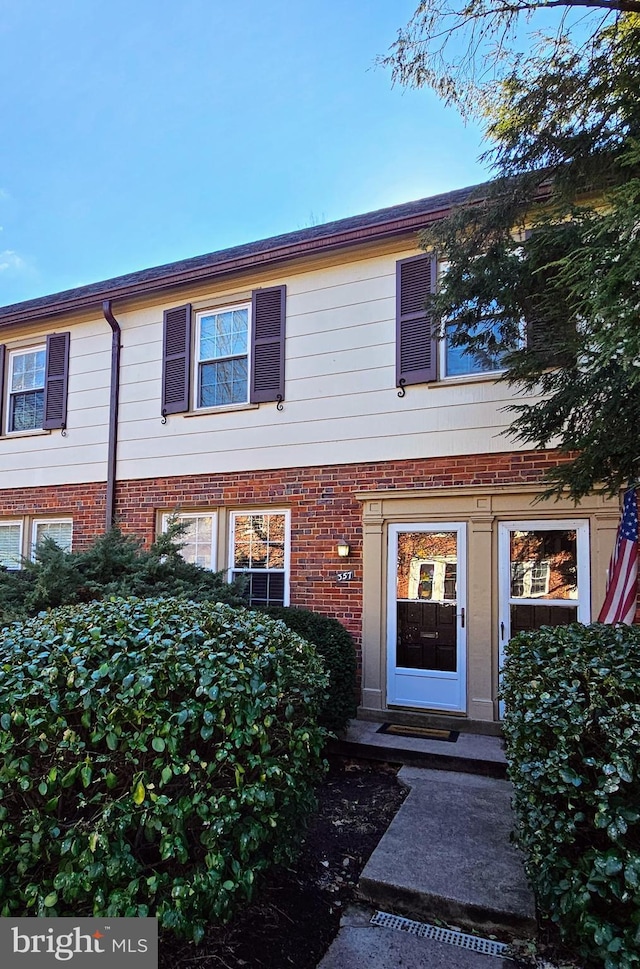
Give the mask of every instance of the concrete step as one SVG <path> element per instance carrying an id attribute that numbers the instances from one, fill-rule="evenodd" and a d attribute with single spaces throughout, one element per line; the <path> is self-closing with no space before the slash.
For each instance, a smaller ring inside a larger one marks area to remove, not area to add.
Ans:
<path id="1" fill-rule="evenodd" d="M 410 788 L 409 794 L 364 868 L 359 883 L 359 893 L 364 902 L 375 908 L 427 922 L 440 919 L 463 928 L 504 937 L 536 935 L 535 902 L 527 882 L 520 853 L 509 841 L 514 820 L 510 804 L 512 789 L 508 781 L 474 774 L 403 766 L 398 775 L 399 780 Z"/>
<path id="2" fill-rule="evenodd" d="M 352 720 L 343 737 L 329 744 L 329 752 L 339 756 L 375 760 L 441 770 L 478 774 L 489 777 L 506 778 L 506 761 L 501 737 L 460 732 L 455 742 L 439 739 L 400 736 L 380 732 L 381 724 L 369 721 Z"/>

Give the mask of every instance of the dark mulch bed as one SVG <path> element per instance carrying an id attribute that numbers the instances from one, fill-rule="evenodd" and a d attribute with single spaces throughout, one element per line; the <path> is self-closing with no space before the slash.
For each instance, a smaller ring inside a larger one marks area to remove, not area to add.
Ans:
<path id="1" fill-rule="evenodd" d="M 355 898 L 355 888 L 361 870 L 404 799 L 407 791 L 396 781 L 397 768 L 382 764 L 334 760 L 324 782 L 318 791 L 319 809 L 311 823 L 300 856 L 294 866 L 274 871 L 265 879 L 253 902 L 224 928 L 211 928 L 198 948 L 161 934 L 159 969 L 315 969 L 338 930 L 342 912 Z"/>

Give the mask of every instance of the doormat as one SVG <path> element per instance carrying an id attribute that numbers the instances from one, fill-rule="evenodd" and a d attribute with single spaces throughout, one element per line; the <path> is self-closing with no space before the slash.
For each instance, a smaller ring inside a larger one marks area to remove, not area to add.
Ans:
<path id="1" fill-rule="evenodd" d="M 402 737 L 450 742 L 456 742 L 459 736 L 459 731 L 416 726 L 404 726 L 396 724 L 384 723 L 376 732 Z"/>

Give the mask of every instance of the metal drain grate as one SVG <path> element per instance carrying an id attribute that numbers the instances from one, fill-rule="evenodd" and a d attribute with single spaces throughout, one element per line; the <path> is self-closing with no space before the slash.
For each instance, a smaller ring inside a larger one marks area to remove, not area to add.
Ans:
<path id="1" fill-rule="evenodd" d="M 508 954 L 508 946 L 502 943 L 452 930 L 443 928 L 378 911 L 377 910 L 370 920 L 372 924 L 383 927 L 400 930 L 420 937 L 458 946 L 468 950 L 490 955 L 503 956 Z"/>

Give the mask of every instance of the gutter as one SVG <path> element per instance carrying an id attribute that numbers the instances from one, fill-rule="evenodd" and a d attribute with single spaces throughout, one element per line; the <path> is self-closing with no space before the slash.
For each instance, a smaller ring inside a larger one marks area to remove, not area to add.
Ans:
<path id="1" fill-rule="evenodd" d="M 106 529 L 107 533 L 113 526 L 115 517 L 115 489 L 118 428 L 118 415 L 121 337 L 121 328 L 112 312 L 110 299 L 105 299 L 102 304 L 102 309 L 104 317 L 112 329 L 111 369 L 107 466 L 106 507 Z"/>

